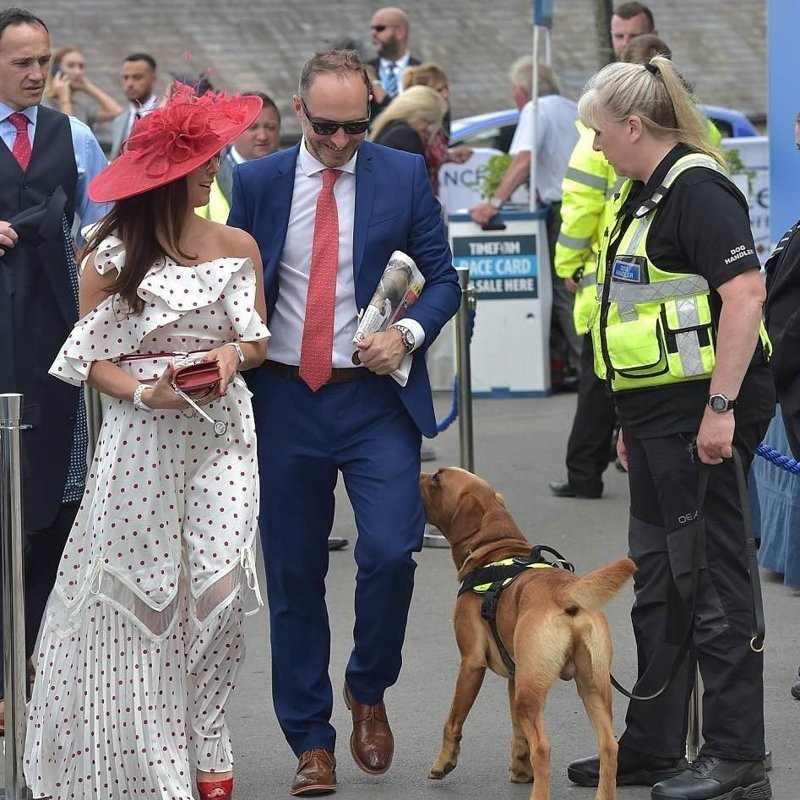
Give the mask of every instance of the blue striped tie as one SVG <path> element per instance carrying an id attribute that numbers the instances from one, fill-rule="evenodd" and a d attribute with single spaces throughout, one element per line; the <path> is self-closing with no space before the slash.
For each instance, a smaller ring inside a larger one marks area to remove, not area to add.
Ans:
<path id="1" fill-rule="evenodd" d="M 391 61 L 385 68 L 383 81 L 382 81 L 384 89 L 390 98 L 394 98 L 398 93 L 398 82 L 397 65 Z"/>

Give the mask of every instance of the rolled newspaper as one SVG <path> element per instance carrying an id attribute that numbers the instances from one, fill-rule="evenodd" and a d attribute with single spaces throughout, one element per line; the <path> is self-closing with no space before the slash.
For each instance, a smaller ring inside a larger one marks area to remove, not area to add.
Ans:
<path id="1" fill-rule="evenodd" d="M 397 250 L 392 253 L 369 305 L 359 313 L 359 324 L 353 339 L 354 345 L 362 342 L 372 333 L 385 330 L 403 317 L 409 307 L 415 303 L 422 291 L 425 279 L 412 258 L 402 251 Z M 400 368 L 392 373 L 392 377 L 403 387 L 407 381 L 412 361 L 412 354 L 407 354 Z M 353 360 L 355 364 L 359 364 L 358 355 L 354 353 Z"/>

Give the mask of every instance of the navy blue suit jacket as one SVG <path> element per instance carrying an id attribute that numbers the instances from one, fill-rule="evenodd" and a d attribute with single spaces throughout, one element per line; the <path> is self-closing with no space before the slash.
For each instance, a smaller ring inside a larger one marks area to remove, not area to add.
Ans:
<path id="1" fill-rule="evenodd" d="M 359 148 L 356 164 L 356 182 L 353 257 L 356 308 L 364 308 L 368 305 L 393 250 L 401 250 L 413 258 L 426 279 L 422 295 L 406 314 L 421 324 L 425 332 L 425 344 L 416 353 L 407 385 L 403 388 L 392 381 L 412 419 L 426 437 L 436 436 L 436 425 L 424 353 L 460 304 L 460 288 L 445 235 L 439 205 L 432 193 L 423 157 L 365 142 Z M 279 263 L 283 250 L 290 213 L 299 145 L 291 149 L 239 165 L 234 172 L 231 213 L 227 224 L 247 231 L 257 240 L 263 260 L 268 315 L 274 307 L 279 293 Z"/>

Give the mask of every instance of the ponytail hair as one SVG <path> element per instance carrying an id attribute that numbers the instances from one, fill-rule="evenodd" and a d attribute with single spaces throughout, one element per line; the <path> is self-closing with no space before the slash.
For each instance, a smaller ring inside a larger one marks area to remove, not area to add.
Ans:
<path id="1" fill-rule="evenodd" d="M 602 114 L 620 123 L 632 115 L 638 116 L 652 135 L 660 139 L 674 139 L 695 151 L 708 155 L 727 170 L 727 162 L 722 151 L 710 142 L 707 121 L 697 109 L 695 100 L 686 83 L 668 58 L 658 55 L 641 64 L 619 62 L 610 64 L 590 78 L 578 103 L 578 111 L 582 122 L 591 128 L 599 129 L 598 122 Z"/>

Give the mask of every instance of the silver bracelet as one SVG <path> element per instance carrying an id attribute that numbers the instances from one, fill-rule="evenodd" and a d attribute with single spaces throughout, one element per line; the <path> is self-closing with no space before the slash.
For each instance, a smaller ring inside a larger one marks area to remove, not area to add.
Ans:
<path id="1" fill-rule="evenodd" d="M 154 410 L 144 402 L 142 398 L 143 392 L 148 388 L 152 388 L 143 383 L 139 383 L 133 395 L 133 404 L 135 409 L 139 411 L 150 411 Z"/>
<path id="2" fill-rule="evenodd" d="M 238 342 L 230 342 L 225 345 L 230 346 L 234 348 L 237 354 L 239 361 L 240 366 L 245 360 L 245 356 Z"/>

